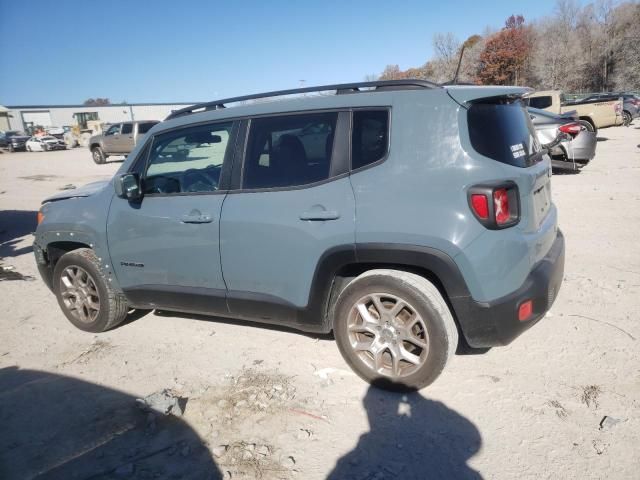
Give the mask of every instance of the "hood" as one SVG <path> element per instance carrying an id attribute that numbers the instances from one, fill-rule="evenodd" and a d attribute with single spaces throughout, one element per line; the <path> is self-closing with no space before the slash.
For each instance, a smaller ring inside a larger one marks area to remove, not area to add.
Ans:
<path id="1" fill-rule="evenodd" d="M 27 136 L 12 136 L 7 138 L 7 141 L 12 142 L 24 142 L 26 141 L 31 137 Z"/>
<path id="2" fill-rule="evenodd" d="M 459 104 L 466 107 L 466 104 L 482 99 L 502 97 L 520 97 L 533 91 L 532 89 L 526 87 L 508 86 L 476 86 L 450 85 L 445 87 L 449 95 Z"/>
<path id="3" fill-rule="evenodd" d="M 110 184 L 110 180 L 94 182 L 72 190 L 66 190 L 46 198 L 42 203 L 52 202 L 71 198 L 88 197 L 102 190 Z"/>
<path id="4" fill-rule="evenodd" d="M 45 143 L 59 143 L 60 141 L 59 139 L 55 138 L 51 139 L 41 140 Z"/>

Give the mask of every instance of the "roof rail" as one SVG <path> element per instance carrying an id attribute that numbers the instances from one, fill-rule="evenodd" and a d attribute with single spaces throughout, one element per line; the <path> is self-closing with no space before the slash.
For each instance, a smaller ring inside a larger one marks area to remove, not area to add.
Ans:
<path id="1" fill-rule="evenodd" d="M 402 80 L 373 81 L 354 83 L 329 85 L 274 91 L 263 93 L 229 98 L 197 104 L 188 107 L 173 111 L 164 121 L 181 116 L 199 112 L 226 108 L 224 104 L 265 98 L 335 90 L 337 94 L 359 93 L 361 88 L 373 88 L 376 90 L 390 90 L 432 88 L 441 88 L 438 84 L 424 80 L 412 79 L 406 79 Z"/>

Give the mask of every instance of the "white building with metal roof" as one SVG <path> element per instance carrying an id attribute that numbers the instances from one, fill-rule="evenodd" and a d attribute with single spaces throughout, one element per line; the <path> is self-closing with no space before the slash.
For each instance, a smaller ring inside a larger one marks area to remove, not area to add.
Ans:
<path id="1" fill-rule="evenodd" d="M 186 107 L 198 102 L 190 103 L 135 103 L 115 104 L 99 106 L 73 105 L 29 105 L 7 106 L 6 111 L 7 128 L 0 128 L 0 130 L 18 130 L 27 131 L 35 126 L 48 127 L 57 127 L 82 125 L 91 120 L 107 123 L 114 123 L 133 120 L 162 120 L 174 110 Z"/>

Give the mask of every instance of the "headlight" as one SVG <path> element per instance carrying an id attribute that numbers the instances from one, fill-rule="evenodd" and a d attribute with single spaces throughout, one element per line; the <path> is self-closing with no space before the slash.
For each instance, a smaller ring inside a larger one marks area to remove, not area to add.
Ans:
<path id="1" fill-rule="evenodd" d="M 38 225 L 43 221 L 45 217 L 42 211 L 42 209 L 41 207 L 37 214 L 37 223 Z"/>

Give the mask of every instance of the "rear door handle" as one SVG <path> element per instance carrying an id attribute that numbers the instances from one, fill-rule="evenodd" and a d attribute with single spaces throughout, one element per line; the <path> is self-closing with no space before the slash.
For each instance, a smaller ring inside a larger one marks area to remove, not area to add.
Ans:
<path id="1" fill-rule="evenodd" d="M 318 210 L 313 210 L 302 213 L 299 218 L 304 221 L 321 221 L 336 220 L 340 218 L 340 214 L 336 211 Z"/>
<path id="2" fill-rule="evenodd" d="M 203 223 L 210 223 L 213 221 L 213 217 L 211 215 L 196 213 L 190 213 L 192 214 L 183 215 L 181 218 L 181 222 L 184 223 L 196 224 Z"/>

